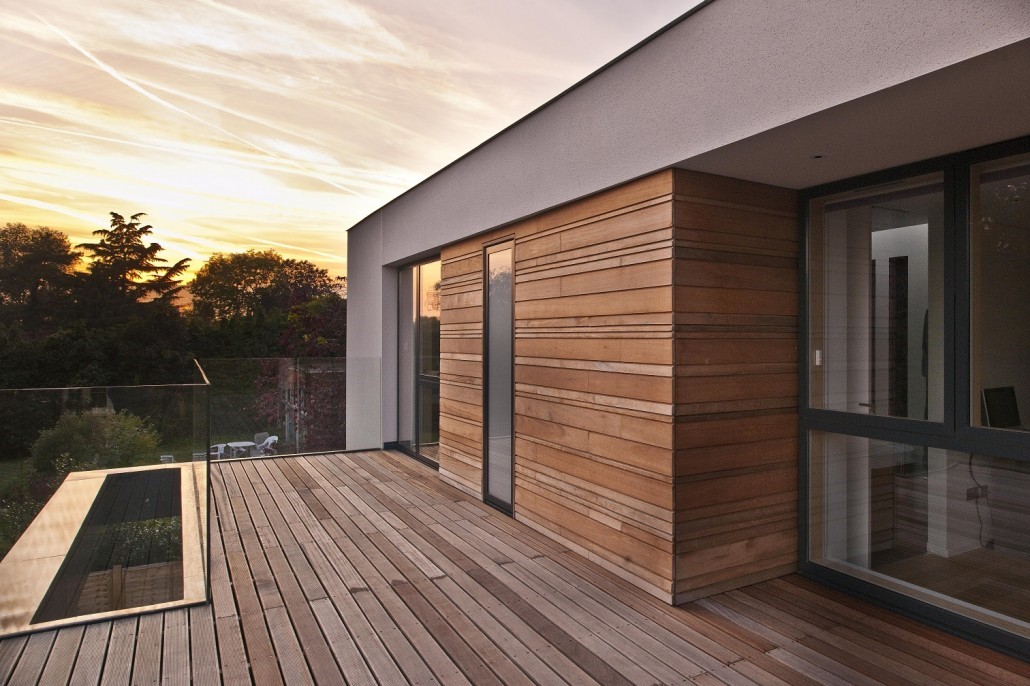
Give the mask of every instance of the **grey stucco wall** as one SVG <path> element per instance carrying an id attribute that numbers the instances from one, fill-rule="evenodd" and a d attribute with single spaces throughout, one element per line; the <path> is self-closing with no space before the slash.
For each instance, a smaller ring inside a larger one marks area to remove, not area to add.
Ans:
<path id="1" fill-rule="evenodd" d="M 435 248 L 661 169 L 1027 38 L 1030 34 L 1030 2 L 1023 0 L 865 0 L 861 3 L 830 0 L 717 0 L 609 66 L 366 218 L 348 232 L 348 356 L 377 355 L 383 362 L 385 392 L 379 399 L 384 438 L 392 431 L 395 362 L 389 329 L 397 306 L 384 268 Z"/>
<path id="2" fill-rule="evenodd" d="M 389 263 L 675 164 L 727 144 L 1026 38 L 1030 33 L 1030 4 L 1024 0 L 866 0 L 862 2 L 717 0 L 695 14 L 411 190 L 372 215 L 383 223 L 383 260 Z M 366 221 L 351 230 L 364 231 Z"/>

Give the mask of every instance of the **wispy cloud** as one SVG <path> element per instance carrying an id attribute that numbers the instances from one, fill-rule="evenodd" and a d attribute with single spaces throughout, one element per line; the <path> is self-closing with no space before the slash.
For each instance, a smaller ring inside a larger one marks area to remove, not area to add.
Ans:
<path id="1" fill-rule="evenodd" d="M 107 222 L 107 213 L 145 211 L 170 259 L 189 256 L 199 264 L 211 253 L 269 247 L 341 272 L 346 269 L 345 228 L 693 5 L 695 0 L 529 0 L 512 4 L 462 0 L 298 0 L 286 4 L 251 0 L 92 0 L 88 2 L 0 0 L 0 130 L 0 220 L 55 225 L 81 240 Z"/>

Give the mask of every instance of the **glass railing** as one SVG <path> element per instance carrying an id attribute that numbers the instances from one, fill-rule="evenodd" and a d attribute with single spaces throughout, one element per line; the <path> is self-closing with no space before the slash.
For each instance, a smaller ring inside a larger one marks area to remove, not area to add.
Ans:
<path id="1" fill-rule="evenodd" d="M 285 358 L 203 359 L 201 363 L 211 384 L 211 441 L 208 449 L 212 460 L 342 451 L 353 445 L 358 431 L 363 444 L 379 445 L 379 412 L 380 364 L 378 359 L 327 358 Z M 359 423 L 348 423 L 348 392 L 352 395 L 351 402 L 361 404 L 350 411 L 361 410 Z"/>
<path id="2" fill-rule="evenodd" d="M 198 365 L 193 382 L 175 385 L 0 390 L 0 429 L 4 436 L 0 472 L 0 636 L 66 624 L 207 600 L 210 494 L 208 475 L 209 415 L 209 383 Z"/>

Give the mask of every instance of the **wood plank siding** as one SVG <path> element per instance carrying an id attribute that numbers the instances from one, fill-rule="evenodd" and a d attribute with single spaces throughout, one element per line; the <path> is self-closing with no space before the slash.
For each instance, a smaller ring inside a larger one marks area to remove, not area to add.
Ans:
<path id="1" fill-rule="evenodd" d="M 673 172 L 666 171 L 581 200 L 508 227 L 445 248 L 442 252 L 441 319 L 441 428 L 440 475 L 448 482 L 474 495 L 482 493 L 482 386 L 483 246 L 509 236 L 515 242 L 515 518 L 548 534 L 667 601 L 673 593 L 674 494 L 673 489 L 673 276 Z"/>
<path id="2" fill-rule="evenodd" d="M 680 602 L 792 572 L 797 565 L 798 497 L 798 277 L 799 231 L 794 191 L 677 169 L 674 206 L 676 264 L 675 277 L 675 400 L 676 602 Z"/>
<path id="3" fill-rule="evenodd" d="M 671 603 L 792 571 L 797 563 L 798 226 L 794 191 L 681 170 L 667 170 L 442 250 L 441 399 L 440 473 L 445 480 L 471 494 L 482 495 L 483 246 L 507 237 L 515 243 L 515 391 L 516 473 L 515 516 Z"/>

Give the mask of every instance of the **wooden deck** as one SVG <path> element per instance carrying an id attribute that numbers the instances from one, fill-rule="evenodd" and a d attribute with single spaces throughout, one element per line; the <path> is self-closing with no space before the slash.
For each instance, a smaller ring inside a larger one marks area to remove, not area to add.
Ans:
<path id="1" fill-rule="evenodd" d="M 540 535 L 442 483 L 430 469 L 396 454 L 381 452 L 281 458 L 215 464 L 212 476 L 218 520 L 212 550 L 213 603 L 0 641 L 0 684 L 250 683 L 275 684 L 650 684 L 1029 684 L 1030 666 L 791 576 L 673 608 L 665 605 Z"/>

